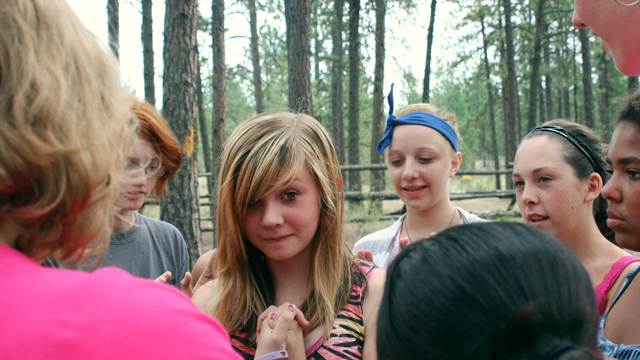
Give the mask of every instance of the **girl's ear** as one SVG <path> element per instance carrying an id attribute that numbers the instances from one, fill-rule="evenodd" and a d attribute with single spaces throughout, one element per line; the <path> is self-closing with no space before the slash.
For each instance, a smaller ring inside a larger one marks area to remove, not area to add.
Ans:
<path id="1" fill-rule="evenodd" d="M 449 175 L 450 178 L 453 178 L 459 170 L 461 165 L 462 160 L 462 156 L 461 152 L 456 152 L 453 157 L 451 164 Z"/>
<path id="2" fill-rule="evenodd" d="M 587 202 L 595 201 L 601 193 L 603 186 L 603 181 L 599 173 L 592 173 L 587 179 L 587 190 L 585 194 L 585 198 L 584 201 Z"/>

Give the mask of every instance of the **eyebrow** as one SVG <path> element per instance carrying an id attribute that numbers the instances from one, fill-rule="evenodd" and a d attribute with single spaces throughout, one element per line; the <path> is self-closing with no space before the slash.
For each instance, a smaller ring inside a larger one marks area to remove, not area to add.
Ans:
<path id="1" fill-rule="evenodd" d="M 557 169 L 554 167 L 548 166 L 545 166 L 534 169 L 531 174 L 535 174 L 544 170 L 553 170 Z M 512 177 L 521 177 L 519 173 L 512 173 Z"/>
<path id="2" fill-rule="evenodd" d="M 618 163 L 625 165 L 635 163 L 640 163 L 640 158 L 634 157 L 627 157 L 619 160 Z"/>

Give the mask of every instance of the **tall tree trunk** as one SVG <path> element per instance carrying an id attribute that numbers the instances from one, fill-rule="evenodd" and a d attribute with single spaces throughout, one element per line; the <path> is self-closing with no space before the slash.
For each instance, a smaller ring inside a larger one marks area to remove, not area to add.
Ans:
<path id="1" fill-rule="evenodd" d="M 629 76 L 628 79 L 628 84 L 629 94 L 631 94 L 637 90 L 639 85 L 638 78 L 638 76 Z"/>
<path id="2" fill-rule="evenodd" d="M 515 52 L 513 34 L 513 26 L 511 12 L 511 0 L 503 0 L 505 23 L 505 43 L 506 55 L 507 81 L 509 84 L 509 99 L 511 111 L 511 119 L 507 119 L 511 122 L 510 130 L 511 132 L 509 137 L 510 147 L 509 162 L 513 161 L 515 156 L 515 152 L 520 135 L 520 114 L 518 92 L 517 76 L 515 68 Z"/>
<path id="3" fill-rule="evenodd" d="M 519 129 L 518 104 L 517 90 L 516 85 L 517 81 L 515 69 L 515 52 L 513 42 L 513 38 L 511 16 L 511 0 L 503 0 L 504 15 L 505 23 L 504 29 L 505 33 L 504 48 L 502 52 L 502 60 L 506 69 L 506 78 L 503 78 L 503 99 L 505 108 L 503 112 L 504 119 L 505 139 L 505 160 L 506 168 L 510 168 L 511 164 L 514 160 L 517 143 L 517 133 Z M 512 182 L 507 182 L 507 188 L 512 188 Z"/>
<path id="4" fill-rule="evenodd" d="M 259 47 L 258 41 L 257 18 L 257 14 L 255 0 L 248 0 L 250 16 L 251 39 L 250 42 L 253 71 L 253 78 L 256 109 L 256 113 L 261 113 L 265 111 L 264 98 L 262 86 L 261 71 Z"/>
<path id="5" fill-rule="evenodd" d="M 316 99 L 320 98 L 322 86 L 323 78 L 320 71 L 321 55 L 321 50 L 323 47 L 322 41 L 320 38 L 320 32 L 318 19 L 322 16 L 319 12 L 320 5 L 318 1 L 314 1 L 312 5 L 313 16 L 312 19 L 312 32 L 314 51 L 313 50 L 314 69 L 313 76 L 314 78 L 313 95 Z M 321 123 L 323 112 L 321 111 L 316 113 L 316 117 Z"/>
<path id="6" fill-rule="evenodd" d="M 433 38 L 434 27 L 436 7 L 436 0 L 432 0 L 431 4 L 430 19 L 428 30 L 427 43 L 427 49 L 425 69 L 424 79 L 423 86 L 423 95 L 422 100 L 424 103 L 428 103 L 430 99 L 430 82 L 431 62 L 431 58 Z"/>
<path id="7" fill-rule="evenodd" d="M 600 59 L 599 63 L 600 67 L 600 74 L 598 83 L 600 91 L 599 101 L 600 119 L 603 129 L 603 139 L 610 139 L 610 134 L 608 114 L 608 70 L 608 56 L 604 51 L 600 55 Z"/>
<path id="8" fill-rule="evenodd" d="M 289 107 L 296 111 L 313 115 L 310 73 L 310 64 L 311 50 L 310 46 L 311 34 L 311 0 L 285 0 L 285 15 L 287 31 L 287 41 L 289 74 Z"/>
<path id="9" fill-rule="evenodd" d="M 375 58 L 374 77 L 373 100 L 372 123 L 370 157 L 371 164 L 384 164 L 384 156 L 379 154 L 377 150 L 377 145 L 379 141 L 383 136 L 385 124 L 384 109 L 384 97 L 383 93 L 384 77 L 385 45 L 385 20 L 387 0 L 375 0 L 375 12 L 376 16 L 375 35 Z M 385 176 L 384 171 L 371 171 L 370 184 L 371 191 L 380 191 L 384 190 L 385 184 Z M 379 201 L 373 201 L 370 210 L 376 210 L 379 214 L 382 210 L 382 203 Z"/>
<path id="10" fill-rule="evenodd" d="M 198 65 L 196 68 L 196 92 L 197 98 L 198 120 L 200 131 L 201 141 L 203 148 L 204 161 L 205 171 L 211 174 L 211 176 L 207 178 L 207 186 L 209 195 L 211 201 L 213 198 L 214 190 L 215 188 L 213 178 L 214 180 L 216 174 L 213 173 L 213 164 L 211 152 L 211 144 L 208 131 L 205 111 L 203 90 L 201 74 L 201 66 L 198 54 Z M 197 46 L 198 53 L 199 55 L 199 49 Z"/>
<path id="11" fill-rule="evenodd" d="M 550 55 L 549 44 L 546 44 L 543 49 L 544 62 L 546 67 L 545 78 L 545 87 L 546 109 L 546 119 L 542 123 L 546 121 L 551 120 L 555 118 L 554 114 L 553 95 L 552 82 L 553 80 L 550 69 Z"/>
<path id="12" fill-rule="evenodd" d="M 197 151 L 197 129 L 195 120 L 196 116 L 197 98 L 195 86 L 198 62 L 197 55 L 197 0 L 167 0 L 164 20 L 163 83 L 163 114 L 182 145 L 183 161 L 181 167 L 171 181 L 172 193 L 166 195 L 161 204 L 161 218 L 177 227 L 185 237 L 192 267 L 201 252 L 198 188 Z"/>
<path id="13" fill-rule="evenodd" d="M 527 132 L 536 126 L 536 122 L 538 101 L 537 96 L 541 81 L 540 74 L 541 52 L 541 45 L 542 37 L 545 31 L 545 27 L 544 16 L 546 0 L 538 0 L 538 4 L 535 15 L 536 19 L 536 31 L 535 35 L 532 60 L 531 61 L 530 89 L 529 98 L 528 128 Z"/>
<path id="14" fill-rule="evenodd" d="M 108 24 L 108 38 L 109 46 L 112 50 L 118 60 L 119 58 L 119 0 L 108 0 L 107 4 Z"/>
<path id="15" fill-rule="evenodd" d="M 591 56 L 589 34 L 590 29 L 584 28 L 579 28 L 579 35 L 581 43 L 582 63 L 582 77 L 584 96 L 584 116 L 586 125 L 595 130 L 595 111 L 593 89 L 592 79 Z"/>
<path id="16" fill-rule="evenodd" d="M 491 131 L 491 151 L 493 158 L 495 170 L 499 171 L 500 168 L 498 152 L 495 119 L 493 92 L 491 84 L 491 70 L 488 58 L 488 42 L 485 33 L 484 16 L 482 13 L 480 16 L 481 31 L 482 35 L 484 61 L 489 107 L 489 115 Z M 499 174 L 495 174 L 496 191 L 501 189 L 501 178 Z"/>
<path id="17" fill-rule="evenodd" d="M 152 26 L 153 22 L 152 15 L 152 0 L 142 0 L 142 16 L 141 37 L 143 49 L 143 67 L 144 87 L 145 99 L 154 106 L 156 105 L 154 75 L 155 77 L 153 42 L 153 33 Z"/>
<path id="18" fill-rule="evenodd" d="M 224 37 L 225 33 L 224 18 L 224 0 L 212 0 L 212 44 L 213 66 L 213 101 L 212 124 L 212 168 L 211 187 L 215 189 L 218 179 L 218 162 L 214 159 L 219 159 L 221 154 L 225 138 L 226 116 L 226 77 L 225 46 Z M 216 221 L 215 217 L 216 201 L 215 197 L 211 197 L 211 210 L 213 221 L 213 233 L 216 234 Z"/>
<path id="19" fill-rule="evenodd" d="M 333 46 L 332 53 L 333 60 L 332 73 L 332 132 L 334 144 L 340 164 L 345 164 L 344 120 L 344 111 L 343 77 L 344 73 L 343 58 L 343 41 L 342 37 L 343 31 L 343 22 L 344 0 L 334 0 L 335 19 L 335 23 L 332 30 L 332 42 Z"/>
<path id="20" fill-rule="evenodd" d="M 360 66 L 360 37 L 359 30 L 360 0 L 349 0 L 350 10 L 349 33 L 349 91 L 348 120 L 349 133 L 348 164 L 359 164 L 359 142 L 360 138 L 359 133 L 360 120 L 359 107 L 359 94 L 360 88 L 359 84 Z M 362 191 L 360 171 L 351 171 L 347 173 L 347 179 L 348 189 L 352 191 Z M 360 202 L 350 202 L 356 206 Z"/>

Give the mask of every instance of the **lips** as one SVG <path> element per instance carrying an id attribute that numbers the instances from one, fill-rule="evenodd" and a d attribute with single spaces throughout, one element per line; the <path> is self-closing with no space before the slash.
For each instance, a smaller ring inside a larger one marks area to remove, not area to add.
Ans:
<path id="1" fill-rule="evenodd" d="M 528 214 L 527 217 L 529 224 L 535 226 L 539 226 L 541 225 L 549 219 L 549 217 L 544 215 L 536 214 Z"/>
<path id="2" fill-rule="evenodd" d="M 606 222 L 608 227 L 615 230 L 618 226 L 619 227 L 625 223 L 627 222 L 613 211 L 611 210 L 607 210 L 607 212 L 608 218 Z"/>
<path id="3" fill-rule="evenodd" d="M 404 187 L 402 188 L 405 193 L 409 195 L 414 195 L 418 194 L 423 190 L 427 188 L 427 186 L 411 186 L 407 187 Z"/>

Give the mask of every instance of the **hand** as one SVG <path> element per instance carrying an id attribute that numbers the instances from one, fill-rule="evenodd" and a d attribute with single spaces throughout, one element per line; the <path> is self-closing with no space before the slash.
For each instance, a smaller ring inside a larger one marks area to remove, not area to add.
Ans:
<path id="1" fill-rule="evenodd" d="M 172 273 L 169 271 L 167 271 L 154 280 L 154 282 L 168 284 L 168 282 L 172 277 Z"/>
<path id="2" fill-rule="evenodd" d="M 263 322 L 268 322 L 270 329 L 274 329 L 278 318 L 280 316 L 287 310 L 294 313 L 294 317 L 302 328 L 309 326 L 309 322 L 305 318 L 303 313 L 292 304 L 286 302 L 277 307 L 273 306 L 273 305 L 268 308 L 258 317 L 257 326 L 257 333 L 260 334 L 263 326 Z"/>
<path id="3" fill-rule="evenodd" d="M 401 251 L 411 243 L 408 237 L 404 237 L 404 238 L 399 239 L 399 247 L 400 251 Z"/>
<path id="4" fill-rule="evenodd" d="M 306 359 L 303 333 L 300 321 L 301 312 L 293 304 L 285 303 L 278 308 L 272 306 L 268 308 L 274 311 L 265 311 L 260 317 L 267 321 L 261 321 L 258 330 L 258 344 L 255 356 L 256 358 L 265 354 L 280 350 L 286 350 L 289 354 L 290 359 Z M 282 311 L 278 315 L 275 311 Z M 304 321 L 308 327 L 308 322 Z"/>
<path id="5" fill-rule="evenodd" d="M 364 260 L 372 263 L 374 262 L 373 257 L 371 250 L 367 250 L 361 249 L 355 254 L 354 255 L 355 258 L 358 259 Z"/>

